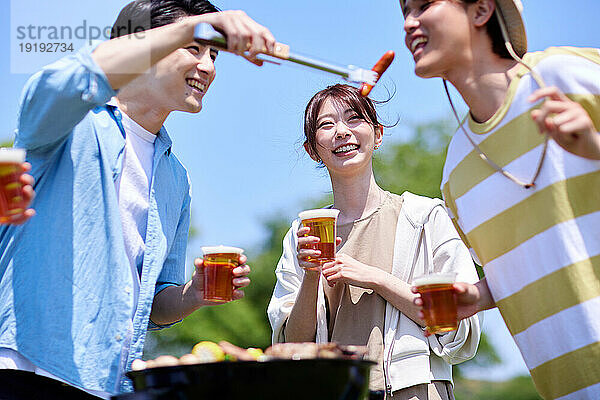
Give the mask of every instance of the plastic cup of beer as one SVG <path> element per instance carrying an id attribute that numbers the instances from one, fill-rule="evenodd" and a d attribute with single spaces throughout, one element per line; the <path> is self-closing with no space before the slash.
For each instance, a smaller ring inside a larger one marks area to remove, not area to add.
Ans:
<path id="1" fill-rule="evenodd" d="M 441 333 L 456 330 L 458 325 L 457 310 L 457 303 L 456 294 L 453 288 L 456 278 L 456 273 L 433 273 L 418 277 L 413 280 L 413 284 L 422 298 L 424 319 L 426 323 L 426 329 L 430 334 Z"/>
<path id="2" fill-rule="evenodd" d="M 307 261 L 320 264 L 321 265 L 327 262 L 335 260 L 336 246 L 336 223 L 339 210 L 335 209 L 314 209 L 300 212 L 298 215 L 301 221 L 303 227 L 309 227 L 310 231 L 304 236 L 316 236 L 321 240 L 317 243 L 305 246 L 304 248 L 308 249 L 321 250 L 320 256 L 314 257 L 308 257 Z"/>
<path id="3" fill-rule="evenodd" d="M 232 278 L 233 280 L 232 270 L 240 265 L 240 257 L 243 253 L 243 249 L 235 247 L 225 246 L 212 246 L 202 247 L 204 268 L 204 283 L 203 281 L 204 300 L 216 302 L 230 302 L 233 298 L 233 287 Z"/>
<path id="4" fill-rule="evenodd" d="M 0 148 L 0 223 L 5 223 L 10 222 L 12 216 L 25 212 L 25 202 L 22 190 L 22 185 L 19 178 L 22 174 L 22 169 L 21 165 L 25 160 L 26 153 L 24 149 L 10 148 Z"/>

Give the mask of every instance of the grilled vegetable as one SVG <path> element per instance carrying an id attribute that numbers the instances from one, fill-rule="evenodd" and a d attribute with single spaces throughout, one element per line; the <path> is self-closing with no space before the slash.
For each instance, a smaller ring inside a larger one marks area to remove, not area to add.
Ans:
<path id="1" fill-rule="evenodd" d="M 222 348 L 217 344 L 213 342 L 207 341 L 203 341 L 196 344 L 193 348 L 191 353 L 198 357 L 198 362 L 212 362 L 223 361 L 225 358 L 225 354 Z"/>

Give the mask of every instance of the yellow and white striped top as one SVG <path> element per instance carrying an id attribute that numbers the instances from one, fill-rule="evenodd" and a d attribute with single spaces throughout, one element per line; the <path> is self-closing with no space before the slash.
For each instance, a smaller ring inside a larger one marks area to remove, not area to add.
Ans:
<path id="1" fill-rule="evenodd" d="M 524 189 L 495 171 L 482 160 L 462 131 L 458 129 L 451 141 L 443 174 L 442 189 L 450 214 L 462 237 L 473 250 L 483 265 L 488 285 L 503 317 L 523 356 L 539 392 L 547 399 L 600 399 L 600 162 L 581 158 L 565 151 L 553 141 L 549 142 L 546 158 L 534 188 Z M 489 158 L 523 181 L 530 181 L 540 159 L 544 141 L 530 115 L 530 111 L 540 103 L 533 105 L 526 99 L 538 87 L 526 69 L 522 69 L 511 83 L 504 104 L 490 120 L 481 125 L 469 119 L 467 131 Z M 600 131 L 600 50 L 562 47 L 525 55 L 525 61 L 541 75 L 548 86 L 555 86 L 584 107 L 592 118 L 596 129 Z"/>

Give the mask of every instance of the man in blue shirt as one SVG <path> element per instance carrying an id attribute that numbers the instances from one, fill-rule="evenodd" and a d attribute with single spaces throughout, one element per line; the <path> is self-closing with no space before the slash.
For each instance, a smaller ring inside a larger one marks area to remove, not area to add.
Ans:
<path id="1" fill-rule="evenodd" d="M 211 304 L 202 297 L 202 260 L 196 260 L 196 272 L 187 283 L 184 275 L 191 202 L 187 172 L 171 150 L 171 140 L 162 124 L 172 111 L 200 112 L 204 95 L 215 77 L 214 60 L 217 51 L 194 42 L 193 28 L 202 21 L 227 34 L 229 49 L 260 65 L 254 56 L 260 51 L 272 52 L 275 41 L 270 32 L 239 11 L 220 12 L 206 0 L 137 0 L 124 7 L 113 28 L 114 39 L 76 53 L 44 68 L 28 81 L 22 96 L 15 146 L 26 149 L 35 182 L 37 216 L 21 226 L 4 226 L 0 231 L 0 367 L 29 371 L 28 380 L 44 374 L 101 397 L 131 389 L 123 374 L 133 360 L 141 356 L 147 328 L 156 329 L 175 323 L 200 307 Z M 234 270 L 234 300 L 243 297 L 241 289 L 249 284 L 250 269 L 242 258 L 242 265 Z M 4 391 L 12 389 L 0 386 L 0 398 Z M 11 391 L 8 396 L 24 397 Z"/>

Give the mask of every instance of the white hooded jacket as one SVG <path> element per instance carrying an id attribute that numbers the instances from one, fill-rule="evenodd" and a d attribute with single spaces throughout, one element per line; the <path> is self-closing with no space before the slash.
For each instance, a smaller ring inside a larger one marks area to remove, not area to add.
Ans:
<path id="1" fill-rule="evenodd" d="M 441 335 L 433 335 L 426 339 L 423 329 L 393 306 L 387 302 L 384 321 L 384 372 L 387 392 L 391 393 L 400 389 L 437 380 L 452 381 L 452 365 L 468 360 L 475 355 L 480 337 L 480 322 L 477 314 L 460 322 L 457 330 Z M 426 272 L 457 272 L 457 281 L 476 283 L 478 278 L 468 250 L 459 237 L 441 201 L 404 192 L 403 202 L 397 223 L 393 259 L 392 274 L 406 282 Z M 277 282 L 267 312 L 273 330 L 272 343 L 284 342 L 283 328 L 292 309 L 299 291 L 304 273 L 296 258 L 297 232 L 300 222 L 297 218 L 283 240 L 283 252 L 276 269 Z M 317 298 L 317 325 L 315 342 L 320 343 L 328 342 L 328 333 L 323 281 L 321 276 Z"/>

